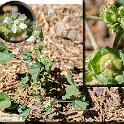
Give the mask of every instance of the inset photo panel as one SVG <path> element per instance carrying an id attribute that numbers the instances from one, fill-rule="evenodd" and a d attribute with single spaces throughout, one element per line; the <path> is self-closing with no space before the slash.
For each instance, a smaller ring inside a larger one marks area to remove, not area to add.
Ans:
<path id="1" fill-rule="evenodd" d="M 95 1 L 90 0 L 86 0 L 85 3 L 85 67 L 84 82 L 85 86 L 124 86 L 124 45 L 123 40 L 124 42 L 124 35 L 123 37 L 124 31 L 124 5 L 123 7 L 124 3 L 122 0 L 98 0 L 100 1 L 93 0 Z"/>

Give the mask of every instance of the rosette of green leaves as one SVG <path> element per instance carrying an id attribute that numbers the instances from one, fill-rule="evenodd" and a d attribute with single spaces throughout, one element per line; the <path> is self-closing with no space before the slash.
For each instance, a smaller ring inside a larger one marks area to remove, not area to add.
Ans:
<path id="1" fill-rule="evenodd" d="M 111 29 L 113 30 L 111 31 L 118 33 L 116 32 L 121 32 L 122 31 L 123 33 L 124 25 L 124 6 L 120 6 L 118 9 L 115 5 L 108 5 L 106 6 L 101 9 L 100 16 L 101 20 L 105 21 L 106 22 L 108 27 Z"/>
<path id="2" fill-rule="evenodd" d="M 93 56 L 89 58 L 89 60 L 87 64 L 87 69 L 89 74 L 90 74 L 94 77 L 98 79 L 101 83 L 99 84 L 106 85 L 116 85 L 120 84 L 120 85 L 124 84 L 124 53 L 123 51 L 119 51 L 113 48 L 105 47 L 107 48 L 103 48 L 97 51 Z M 92 85 L 91 83 L 90 85 Z"/>

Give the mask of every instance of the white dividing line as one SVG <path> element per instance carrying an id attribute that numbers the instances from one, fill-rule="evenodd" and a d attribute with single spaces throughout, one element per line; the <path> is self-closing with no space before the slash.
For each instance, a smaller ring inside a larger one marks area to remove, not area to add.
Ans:
<path id="1" fill-rule="evenodd" d="M 19 0 L 19 1 L 23 2 L 27 4 L 82 4 L 82 0 Z M 0 0 L 0 4 L 3 4 L 9 1 L 12 1 L 10 0 Z M 18 0 L 14 0 L 17 1 L 18 1 Z"/>

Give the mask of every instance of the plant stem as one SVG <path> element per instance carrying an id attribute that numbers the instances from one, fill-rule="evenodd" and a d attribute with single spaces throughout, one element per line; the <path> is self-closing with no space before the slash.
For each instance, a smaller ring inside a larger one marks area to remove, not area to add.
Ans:
<path id="1" fill-rule="evenodd" d="M 57 100 L 54 102 L 63 102 L 72 103 L 74 101 L 66 101 L 62 100 L 64 101 Z"/>
<path id="2" fill-rule="evenodd" d="M 120 32 L 116 33 L 115 39 L 113 44 L 113 48 L 117 49 L 118 46 L 121 39 L 122 33 L 123 32 Z"/>
<path id="3" fill-rule="evenodd" d="M 98 50 L 98 46 L 93 35 L 89 26 L 86 20 L 85 25 L 86 23 L 86 28 L 89 38 L 94 49 L 94 50 Z"/>
<path id="4" fill-rule="evenodd" d="M 86 16 L 86 19 L 91 19 L 100 20 L 100 18 L 96 16 Z"/>

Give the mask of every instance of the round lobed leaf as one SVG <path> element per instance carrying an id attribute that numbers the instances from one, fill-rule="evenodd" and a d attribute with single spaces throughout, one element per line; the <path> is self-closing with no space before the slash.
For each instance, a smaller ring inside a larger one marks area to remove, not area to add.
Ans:
<path id="1" fill-rule="evenodd" d="M 10 107 L 11 105 L 11 101 L 9 97 L 6 93 L 2 92 L 0 94 L 0 109 L 4 109 Z"/>
<path id="2" fill-rule="evenodd" d="M 105 47 L 107 48 L 103 48 L 96 52 L 94 56 L 91 58 L 88 64 L 90 64 L 90 66 L 87 66 L 90 73 L 91 74 L 94 76 L 105 85 L 113 84 L 116 85 L 114 84 L 119 84 L 120 80 L 119 82 L 118 78 L 114 78 L 119 75 L 122 75 L 122 73 L 124 70 L 124 54 L 120 51 L 117 50 L 113 48 Z M 122 76 L 120 77 L 124 77 L 124 76 Z"/>
<path id="3" fill-rule="evenodd" d="M 116 10 L 118 10 L 118 14 L 122 17 L 124 16 L 124 7 L 122 6 L 121 6 Z"/>

